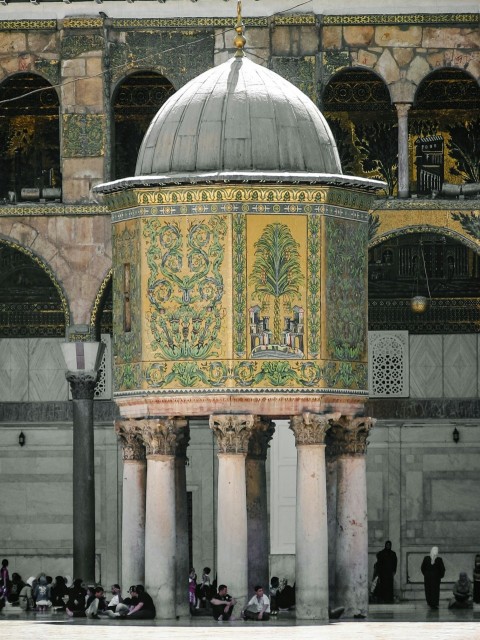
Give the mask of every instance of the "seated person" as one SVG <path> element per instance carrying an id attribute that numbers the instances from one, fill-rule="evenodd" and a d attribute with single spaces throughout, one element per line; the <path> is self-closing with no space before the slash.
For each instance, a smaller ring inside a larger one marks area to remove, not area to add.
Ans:
<path id="1" fill-rule="evenodd" d="M 151 596 L 147 593 L 142 585 L 137 585 L 130 588 L 131 594 L 131 600 L 129 605 L 125 604 L 125 602 L 118 604 L 115 612 L 109 611 L 109 617 L 116 617 L 134 619 L 154 619 L 156 615 L 156 610 Z"/>
<path id="2" fill-rule="evenodd" d="M 234 606 L 236 604 L 236 600 L 229 595 L 227 591 L 227 586 L 223 584 L 219 585 L 217 594 L 210 600 L 214 619 L 218 621 L 233 619 L 232 615 Z"/>
<path id="3" fill-rule="evenodd" d="M 454 598 L 449 603 L 448 608 L 469 608 L 472 604 L 472 587 L 471 582 L 465 572 L 460 572 L 459 579 L 454 583 L 453 592 Z"/>
<path id="4" fill-rule="evenodd" d="M 294 587 L 290 586 L 286 578 L 282 578 L 279 583 L 279 585 L 276 596 L 276 604 L 279 610 L 287 610 L 295 605 L 295 592 Z"/>
<path id="5" fill-rule="evenodd" d="M 20 592 L 19 597 L 19 604 L 21 609 L 25 611 L 29 610 L 33 610 L 35 606 L 33 595 L 33 591 L 32 587 L 35 581 L 35 577 L 31 576 Z"/>
<path id="6" fill-rule="evenodd" d="M 20 593 L 23 588 L 25 584 L 22 580 L 21 576 L 15 572 L 12 574 L 12 578 L 8 595 L 8 602 L 15 606 L 19 606 L 19 599 Z"/>
<path id="7" fill-rule="evenodd" d="M 68 599 L 68 590 L 64 576 L 56 576 L 54 585 L 52 586 L 51 593 L 52 606 L 54 610 L 61 611 L 65 611 L 65 604 Z"/>
<path id="8" fill-rule="evenodd" d="M 104 590 L 102 586 L 99 585 L 93 589 L 93 595 L 90 596 L 87 601 L 87 605 L 85 613 L 87 618 L 98 618 L 99 614 L 105 613 L 107 610 L 107 606 L 104 595 Z"/>
<path id="9" fill-rule="evenodd" d="M 76 578 L 68 593 L 69 597 L 66 607 L 66 612 L 69 617 L 85 617 L 86 599 L 87 592 L 83 586 L 83 582 L 81 578 Z"/>
<path id="10" fill-rule="evenodd" d="M 271 611 L 271 615 L 278 615 L 277 595 L 279 587 L 279 578 L 275 576 L 271 578 L 270 587 L 270 595 Z"/>
<path id="11" fill-rule="evenodd" d="M 258 620 L 265 621 L 269 620 L 270 615 L 270 600 L 264 593 L 264 589 L 260 584 L 254 587 L 255 595 L 250 600 L 242 612 L 242 615 L 245 620 Z"/>
<path id="12" fill-rule="evenodd" d="M 119 584 L 116 583 L 111 586 L 112 597 L 109 602 L 107 606 L 108 610 L 115 611 L 118 604 L 124 602 L 121 593 L 121 588 Z"/>

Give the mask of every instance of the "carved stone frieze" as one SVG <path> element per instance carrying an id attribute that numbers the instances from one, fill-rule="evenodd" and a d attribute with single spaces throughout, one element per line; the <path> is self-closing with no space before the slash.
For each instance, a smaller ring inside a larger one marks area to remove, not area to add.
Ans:
<path id="1" fill-rule="evenodd" d="M 142 426 L 143 422 L 136 420 L 115 420 L 115 430 L 123 447 L 123 460 L 145 460 L 145 446 L 141 438 Z"/>
<path id="2" fill-rule="evenodd" d="M 332 422 L 340 418 L 341 413 L 319 414 L 305 412 L 305 413 L 291 417 L 290 427 L 295 436 L 296 446 L 305 445 L 313 445 L 324 444 L 326 432 L 330 429 Z"/>
<path id="3" fill-rule="evenodd" d="M 254 425 L 254 415 L 228 414 L 216 415 L 210 415 L 209 424 L 215 435 L 220 453 L 238 454 L 245 455 L 248 453 L 248 444 Z"/>
<path id="4" fill-rule="evenodd" d="M 369 417 L 352 417 L 342 416 L 340 419 L 336 420 L 330 431 L 326 440 L 327 448 L 327 455 L 330 457 L 337 457 L 341 455 L 362 454 L 366 454 L 367 444 L 367 437 L 376 420 Z"/>
<path id="5" fill-rule="evenodd" d="M 154 456 L 175 456 L 177 449 L 177 437 L 179 427 L 185 427 L 187 423 L 186 419 L 181 418 L 159 417 L 146 419 L 143 421 L 142 438 L 146 447 L 147 457 Z"/>
<path id="6" fill-rule="evenodd" d="M 272 439 L 275 429 L 275 423 L 267 418 L 264 418 L 260 416 L 254 416 L 254 424 L 248 444 L 248 457 L 252 459 L 262 460 L 266 460 L 268 450 L 270 441 Z"/>
<path id="7" fill-rule="evenodd" d="M 93 400 L 95 388 L 98 377 L 98 372 L 78 372 L 66 371 L 66 378 L 70 385 L 72 396 L 74 400 L 80 400 L 84 399 Z"/>

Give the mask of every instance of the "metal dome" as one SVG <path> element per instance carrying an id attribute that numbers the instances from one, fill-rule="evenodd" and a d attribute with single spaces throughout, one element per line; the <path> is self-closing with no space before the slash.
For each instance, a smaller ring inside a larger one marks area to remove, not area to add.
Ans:
<path id="1" fill-rule="evenodd" d="M 243 57 L 235 57 L 225 63 L 211 69 L 186 84 L 163 105 L 153 120 L 143 140 L 138 157 L 135 176 L 144 176 L 173 173 L 212 171 L 258 171 L 309 172 L 342 174 L 341 166 L 335 142 L 329 127 L 319 109 L 305 94 L 279 75 Z"/>

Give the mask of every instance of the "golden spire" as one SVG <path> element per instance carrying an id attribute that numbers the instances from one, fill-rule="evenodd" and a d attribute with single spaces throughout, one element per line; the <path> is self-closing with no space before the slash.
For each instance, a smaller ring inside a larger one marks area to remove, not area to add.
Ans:
<path id="1" fill-rule="evenodd" d="M 244 24 L 242 20 L 241 10 L 242 6 L 241 0 L 238 0 L 237 5 L 237 20 L 235 26 L 236 35 L 234 39 L 234 44 L 237 48 L 235 55 L 235 57 L 243 57 L 245 54 L 243 49 L 246 43 L 246 40 L 244 36 Z"/>

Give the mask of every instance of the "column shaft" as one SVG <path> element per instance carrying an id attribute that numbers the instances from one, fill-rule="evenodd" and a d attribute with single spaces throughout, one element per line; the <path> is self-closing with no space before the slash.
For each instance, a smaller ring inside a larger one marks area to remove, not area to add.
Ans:
<path id="1" fill-rule="evenodd" d="M 254 586 L 258 584 L 263 585 L 266 590 L 269 584 L 269 528 L 267 504 L 266 461 L 261 459 L 246 457 L 246 479 L 248 546 L 248 580 L 249 594 L 253 591 Z"/>
<path id="2" fill-rule="evenodd" d="M 409 164 L 408 141 L 408 112 L 411 106 L 409 103 L 397 103 L 396 105 L 398 120 L 398 194 L 399 198 L 409 198 Z"/>
<path id="3" fill-rule="evenodd" d="M 122 587 L 126 590 L 131 584 L 145 584 L 145 520 L 146 498 L 146 460 L 124 460 L 123 475 L 122 542 Z"/>
<path id="4" fill-rule="evenodd" d="M 176 562 L 175 558 L 176 544 L 175 478 L 175 459 L 173 455 L 148 455 L 147 460 L 146 526 L 145 531 L 145 577 L 146 589 L 152 597 L 156 606 L 157 618 L 164 619 L 171 619 L 176 617 Z"/>
<path id="5" fill-rule="evenodd" d="M 368 532 L 365 455 L 361 454 L 351 455 L 346 454 L 338 457 L 337 514 L 336 567 L 336 590 L 338 598 L 337 604 L 345 607 L 345 616 L 366 615 L 368 611 Z"/>
<path id="6" fill-rule="evenodd" d="M 328 546 L 328 562 L 329 584 L 329 604 L 332 609 L 337 606 L 335 578 L 336 552 L 337 522 L 336 506 L 337 498 L 337 459 L 327 455 L 326 464 L 327 505 Z"/>
<path id="7" fill-rule="evenodd" d="M 217 527 L 217 566 L 218 584 L 227 584 L 229 588 L 229 593 L 238 600 L 241 605 L 246 601 L 248 590 L 247 518 L 246 493 L 245 456 L 238 454 L 227 454 L 219 453 Z"/>
<path id="8" fill-rule="evenodd" d="M 188 577 L 190 568 L 189 553 L 188 524 L 187 492 L 186 475 L 186 460 L 185 456 L 177 456 L 175 460 L 176 509 L 176 617 L 189 617 L 188 586 Z"/>

